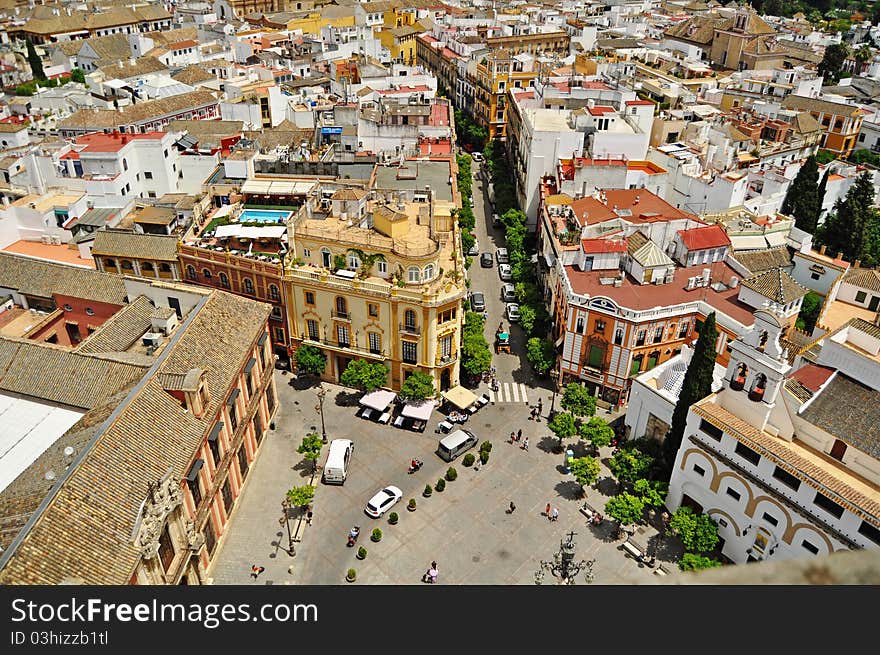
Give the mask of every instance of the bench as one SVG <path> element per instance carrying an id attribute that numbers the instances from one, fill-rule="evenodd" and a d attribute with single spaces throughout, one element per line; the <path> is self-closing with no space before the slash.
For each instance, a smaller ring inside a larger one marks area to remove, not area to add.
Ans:
<path id="1" fill-rule="evenodd" d="M 661 566 L 659 566 L 654 570 L 654 574 L 661 576 L 665 576 L 668 575 L 668 571 Z"/>
<path id="2" fill-rule="evenodd" d="M 629 553 L 633 558 L 637 559 L 643 554 L 638 548 L 628 541 L 622 542 L 622 549 Z"/>
<path id="3" fill-rule="evenodd" d="M 598 512 L 595 509 L 585 501 L 582 504 L 580 508 L 580 512 L 588 518 L 592 518 L 592 516 Z"/>

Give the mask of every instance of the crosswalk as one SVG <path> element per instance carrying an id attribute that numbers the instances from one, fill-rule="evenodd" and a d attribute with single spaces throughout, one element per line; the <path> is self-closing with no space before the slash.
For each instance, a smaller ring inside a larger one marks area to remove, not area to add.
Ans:
<path id="1" fill-rule="evenodd" d="M 527 392 L 527 385 L 520 383 L 508 383 L 499 383 L 499 388 L 497 392 L 493 392 L 490 388 L 487 392 L 491 402 L 500 403 L 505 402 L 526 404 L 529 402 Z"/>

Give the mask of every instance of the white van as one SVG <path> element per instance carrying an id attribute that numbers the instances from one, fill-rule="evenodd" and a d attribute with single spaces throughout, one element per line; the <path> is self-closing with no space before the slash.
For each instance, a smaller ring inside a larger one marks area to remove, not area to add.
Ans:
<path id="1" fill-rule="evenodd" d="M 352 454 L 354 445 L 352 441 L 347 439 L 333 439 L 329 445 L 329 450 L 326 462 L 323 469 L 323 475 L 322 479 L 325 484 L 344 484 L 347 476 L 350 459 Z"/>
<path id="2" fill-rule="evenodd" d="M 478 438 L 470 430 L 458 429 L 453 432 L 439 441 L 438 448 L 436 454 L 446 461 L 450 462 L 467 450 L 477 444 Z"/>

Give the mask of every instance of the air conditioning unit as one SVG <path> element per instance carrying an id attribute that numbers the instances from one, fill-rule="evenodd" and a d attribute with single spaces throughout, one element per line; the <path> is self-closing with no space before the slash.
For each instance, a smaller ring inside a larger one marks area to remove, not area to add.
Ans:
<path id="1" fill-rule="evenodd" d="M 739 283 L 739 279 L 737 276 L 733 276 L 730 278 L 729 287 L 732 289 L 737 288 Z"/>
<path id="2" fill-rule="evenodd" d="M 60 236 L 55 235 L 51 235 L 51 244 L 54 245 L 61 245 L 62 242 Z"/>
<path id="3" fill-rule="evenodd" d="M 51 236 L 49 235 L 41 235 L 41 243 L 47 245 L 51 244 Z"/>
<path id="4" fill-rule="evenodd" d="M 151 346 L 156 347 L 160 345 L 163 336 L 161 333 L 147 332 L 142 337 L 142 341 L 143 345 L 149 347 Z"/>
<path id="5" fill-rule="evenodd" d="M 689 277 L 688 280 L 686 289 L 691 290 L 695 288 L 697 278 L 695 277 Z"/>
<path id="6" fill-rule="evenodd" d="M 711 276 L 711 269 L 705 268 L 702 275 L 702 286 L 707 286 L 710 284 Z"/>

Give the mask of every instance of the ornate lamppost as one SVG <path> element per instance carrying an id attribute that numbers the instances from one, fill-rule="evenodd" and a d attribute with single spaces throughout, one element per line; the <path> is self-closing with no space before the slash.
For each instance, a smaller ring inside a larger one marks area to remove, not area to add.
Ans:
<path id="1" fill-rule="evenodd" d="M 550 375 L 553 382 L 553 392 L 551 402 L 551 406 L 549 411 L 548 418 L 552 418 L 554 414 L 555 401 L 559 388 L 559 383 L 561 379 L 561 357 L 558 361 L 557 365 L 554 369 L 550 371 Z"/>
<path id="2" fill-rule="evenodd" d="M 328 441 L 325 426 L 323 407 L 324 401 L 326 394 L 326 390 L 321 386 L 317 393 L 317 397 L 319 401 L 319 405 L 316 406 L 315 409 L 320 412 L 322 437 L 322 442 L 326 444 Z"/>
<path id="3" fill-rule="evenodd" d="M 279 521 L 280 525 L 286 525 L 288 540 L 288 548 L 286 549 L 289 556 L 292 557 L 296 555 L 293 537 L 290 530 L 290 526 L 289 522 L 290 518 L 289 511 L 292 505 L 289 499 L 285 497 L 281 504 L 282 504 L 283 514 Z"/>
<path id="4" fill-rule="evenodd" d="M 587 583 L 592 583 L 594 579 L 593 569 L 596 559 L 575 561 L 576 549 L 574 539 L 575 533 L 570 531 L 560 542 L 560 550 L 553 555 L 553 561 L 541 561 L 539 570 L 535 572 L 535 582 L 538 586 L 542 583 L 545 573 L 549 571 L 553 576 L 559 580 L 559 584 L 566 584 L 573 585 L 577 576 L 584 570 L 584 578 Z"/>

